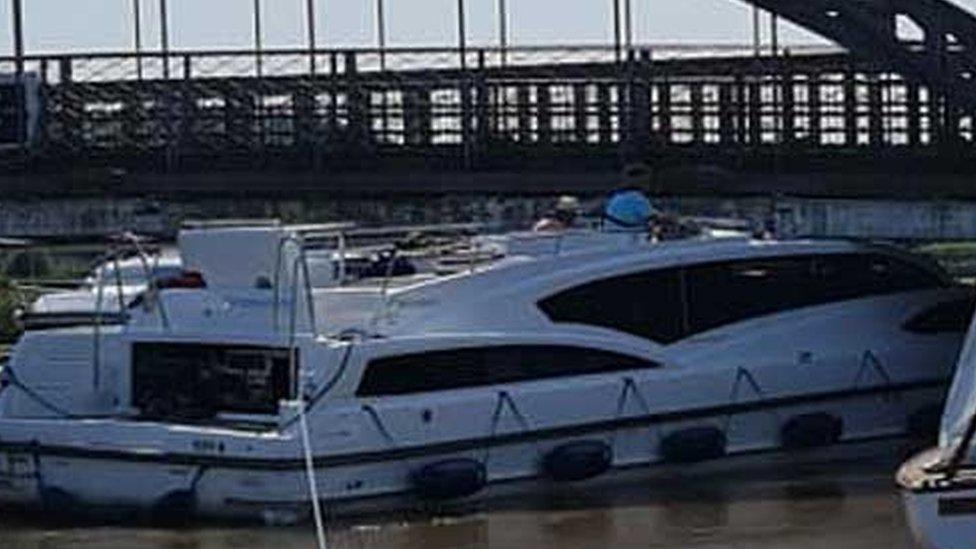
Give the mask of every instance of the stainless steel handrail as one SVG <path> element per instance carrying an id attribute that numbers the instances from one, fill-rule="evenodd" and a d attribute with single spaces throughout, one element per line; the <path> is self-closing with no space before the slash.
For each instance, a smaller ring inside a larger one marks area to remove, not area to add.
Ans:
<path id="1" fill-rule="evenodd" d="M 281 228 L 287 233 L 277 244 L 274 271 L 272 277 L 272 326 L 275 332 L 280 331 L 280 290 L 285 249 L 289 244 L 297 246 L 307 269 L 307 258 L 305 254 L 306 245 L 328 239 L 335 239 L 339 265 L 337 276 L 338 285 L 346 284 L 347 273 L 346 258 L 350 240 L 355 237 L 368 237 L 416 234 L 441 234 L 462 233 L 483 230 L 488 226 L 482 223 L 467 223 L 420 225 L 407 225 L 384 227 L 371 227 L 361 228 L 352 223 L 336 223 L 317 225 L 300 225 Z M 395 253 L 383 282 L 383 303 L 385 307 L 389 279 L 392 275 L 392 264 Z"/>
<path id="2" fill-rule="evenodd" d="M 101 383 L 101 331 L 103 310 L 102 303 L 104 296 L 104 283 L 103 270 L 108 261 L 112 262 L 114 267 L 119 305 L 119 314 L 124 319 L 126 312 L 122 287 L 123 287 L 117 249 L 113 246 L 105 260 L 99 263 L 95 270 L 96 276 L 96 307 L 93 331 L 93 388 L 96 390 L 100 389 Z"/>
<path id="3" fill-rule="evenodd" d="M 142 265 L 147 285 L 146 296 L 152 304 L 158 307 L 161 322 L 164 330 L 170 330 L 170 325 L 169 318 L 163 300 L 158 292 L 157 281 L 154 275 L 155 270 L 158 266 L 162 254 L 156 254 L 154 259 L 153 266 L 150 266 L 147 258 L 149 254 L 142 245 L 138 237 L 130 233 L 123 233 L 123 239 L 134 247 Z M 118 265 L 115 270 L 118 271 Z"/>

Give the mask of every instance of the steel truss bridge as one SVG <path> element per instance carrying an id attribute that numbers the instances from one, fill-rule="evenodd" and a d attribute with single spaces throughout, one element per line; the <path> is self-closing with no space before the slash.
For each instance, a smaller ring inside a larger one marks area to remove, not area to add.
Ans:
<path id="1" fill-rule="evenodd" d="M 839 49 L 750 51 L 742 48 L 632 46 L 619 40 L 612 47 L 468 48 L 462 36 L 458 48 L 334 50 L 317 48 L 271 51 L 178 51 L 24 56 L 20 13 L 15 15 L 16 56 L 0 59 L 0 102 L 0 188 L 9 193 L 83 191 L 148 192 L 468 190 L 551 191 L 569 188 L 594 189 L 613 186 L 624 168 L 637 164 L 661 190 L 896 195 L 976 195 L 974 142 L 976 101 L 976 17 L 946 0 L 749 0 L 753 4 L 831 40 Z"/>
<path id="2" fill-rule="evenodd" d="M 827 37 L 844 48 L 779 49 L 761 55 L 747 48 L 692 46 L 486 48 L 234 51 L 36 55 L 0 58 L 0 72 L 41 82 L 37 134 L 27 143 L 26 91 L 13 85 L 0 91 L 0 133 L 8 142 L 0 151 L 0 188 L 16 192 L 113 188 L 121 192 L 250 190 L 482 190 L 473 186 L 525 192 L 615 186 L 614 176 L 630 165 L 647 165 L 661 189 L 890 195 L 902 192 L 975 196 L 976 139 L 976 18 L 944 0 L 753 0 L 755 4 Z M 922 39 L 902 40 L 896 26 L 905 17 L 923 31 Z"/>

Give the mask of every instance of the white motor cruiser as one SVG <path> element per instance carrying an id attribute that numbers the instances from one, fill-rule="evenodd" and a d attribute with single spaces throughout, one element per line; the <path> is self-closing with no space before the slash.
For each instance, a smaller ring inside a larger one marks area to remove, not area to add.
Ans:
<path id="1" fill-rule="evenodd" d="M 147 290 L 150 284 L 165 285 L 180 278 L 183 274 L 179 256 L 171 251 L 150 253 L 135 253 L 127 257 L 118 257 L 98 263 L 77 289 L 44 293 L 20 314 L 20 320 L 26 329 L 36 329 L 73 326 L 93 323 L 98 315 L 106 323 L 118 321 L 131 301 Z"/>
<path id="2" fill-rule="evenodd" d="M 66 510 L 133 509 L 233 517 L 301 517 L 319 502 L 338 503 L 390 496 L 440 500 L 473 496 L 498 482 L 541 478 L 553 483 L 586 481 L 616 467 L 709 460 L 746 452 L 783 451 L 924 431 L 938 415 L 973 303 L 970 291 L 954 286 L 938 267 L 893 249 L 839 241 L 783 242 L 708 238 L 650 244 L 642 234 L 556 235 L 551 251 L 512 237 L 503 242 L 506 253 L 445 276 L 405 277 L 403 281 L 316 288 L 310 283 L 308 245 L 336 235 L 280 226 L 188 229 L 179 236 L 183 268 L 200 274 L 198 287 L 150 288 L 130 305 L 123 322 L 28 331 L 14 348 L 0 388 L 0 502 Z"/>
<path id="3" fill-rule="evenodd" d="M 968 549 L 976 546 L 976 319 L 971 326 L 958 361 L 956 373 L 943 416 L 938 447 L 921 453 L 902 465 L 897 477 L 903 493 L 903 498 L 910 525 L 917 540 L 926 547 L 942 549 Z"/>

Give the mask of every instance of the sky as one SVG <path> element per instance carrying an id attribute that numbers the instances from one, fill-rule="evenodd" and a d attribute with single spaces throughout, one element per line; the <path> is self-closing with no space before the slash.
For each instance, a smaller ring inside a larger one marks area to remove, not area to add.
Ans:
<path id="1" fill-rule="evenodd" d="M 28 53 L 52 53 L 83 50 L 122 51 L 133 48 L 132 0 L 24 0 L 26 49 Z M 677 42 L 749 44 L 752 39 L 750 7 L 739 0 L 632 0 L 636 43 L 668 43 Z M 517 45 L 584 43 L 611 43 L 613 35 L 613 0 L 508 0 L 510 44 Z M 253 44 L 252 0 L 169 0 L 171 49 L 200 49 L 243 48 Z M 456 0 L 385 0 L 387 39 L 389 46 L 449 46 L 457 43 Z M 376 44 L 375 0 L 315 0 L 317 7 L 316 29 L 321 47 L 369 47 Z M 263 38 L 267 47 L 299 47 L 305 43 L 305 0 L 262 0 Z M 496 0 L 465 0 L 469 44 L 497 44 Z M 159 33 L 158 0 L 142 0 L 144 46 L 148 49 L 158 47 Z M 12 51 L 11 0 L 0 0 L 0 56 Z M 823 43 L 820 38 L 784 22 L 780 31 L 782 44 Z M 976 12 L 976 0 L 954 0 L 961 5 Z"/>

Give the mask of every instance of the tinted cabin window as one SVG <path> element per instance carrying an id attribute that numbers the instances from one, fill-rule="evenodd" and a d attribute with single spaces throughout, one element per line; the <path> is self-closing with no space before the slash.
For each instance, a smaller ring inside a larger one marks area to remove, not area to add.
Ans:
<path id="1" fill-rule="evenodd" d="M 880 254 L 838 254 L 779 257 L 719 262 L 694 265 L 679 269 L 667 269 L 604 279 L 568 290 L 542 300 L 538 306 L 554 322 L 580 323 L 610 328 L 666 344 L 702 332 L 739 321 L 792 309 L 869 296 L 940 286 L 942 282 L 938 276 L 917 266 Z"/>
<path id="2" fill-rule="evenodd" d="M 538 306 L 548 317 L 557 322 L 588 324 L 613 329 L 662 343 L 673 342 L 683 337 L 685 333 L 681 273 L 680 269 L 664 269 L 610 278 L 589 283 L 555 295 L 541 301 Z"/>
<path id="3" fill-rule="evenodd" d="M 357 392 L 357 396 L 379 396 L 400 395 L 574 376 L 650 368 L 658 366 L 651 361 L 601 350 L 572 347 L 527 345 L 529 346 L 505 346 L 459 349 L 405 355 L 377 359 L 369 362 Z"/>
<path id="4" fill-rule="evenodd" d="M 847 254 L 843 255 L 821 257 L 816 259 L 817 270 L 822 279 L 826 299 L 838 300 L 942 286 L 941 280 L 929 272 L 915 265 L 889 257 L 874 254 L 864 255 Z"/>
<path id="5" fill-rule="evenodd" d="M 686 270 L 689 334 L 697 333 L 745 319 L 812 304 L 823 300 L 822 291 L 818 286 L 813 262 L 808 258 L 775 259 L 708 264 L 691 267 Z"/>
<path id="6" fill-rule="evenodd" d="M 921 334 L 960 333 L 966 332 L 976 309 L 976 298 L 967 298 L 938 304 L 915 316 L 905 323 L 904 328 L 908 331 Z"/>

